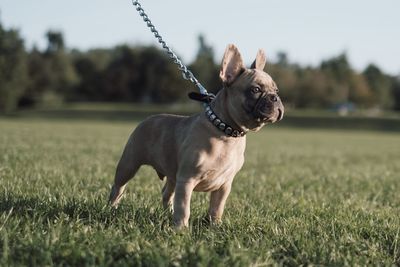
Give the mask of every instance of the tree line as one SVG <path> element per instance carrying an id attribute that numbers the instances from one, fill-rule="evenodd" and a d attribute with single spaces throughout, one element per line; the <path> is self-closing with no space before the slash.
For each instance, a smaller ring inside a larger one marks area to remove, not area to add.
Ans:
<path id="1" fill-rule="evenodd" d="M 59 105 L 65 102 L 83 101 L 161 103 L 169 103 L 185 100 L 191 85 L 183 79 L 180 73 L 164 52 L 152 46 L 137 46 L 121 45 L 107 49 L 93 49 L 86 51 L 66 48 L 62 33 L 55 31 L 46 32 L 47 48 L 41 50 L 35 47 L 29 50 L 25 47 L 24 42 L 17 30 L 4 28 L 0 22 L 0 112 L 12 112 L 19 108 Z M 339 105 L 350 104 L 360 108 L 374 108 L 400 110 L 400 78 L 385 74 L 378 66 L 371 64 L 361 72 L 354 70 L 349 63 L 345 53 L 324 61 L 317 67 L 303 66 L 290 62 L 286 53 L 279 53 L 276 61 L 267 65 L 266 70 L 274 78 L 280 89 L 280 94 L 286 105 L 295 108 L 333 108 Z M 215 62 L 213 48 L 206 43 L 204 37 L 200 36 L 197 57 L 188 67 L 209 91 L 216 93 L 222 86 L 218 78 L 219 64 Z"/>

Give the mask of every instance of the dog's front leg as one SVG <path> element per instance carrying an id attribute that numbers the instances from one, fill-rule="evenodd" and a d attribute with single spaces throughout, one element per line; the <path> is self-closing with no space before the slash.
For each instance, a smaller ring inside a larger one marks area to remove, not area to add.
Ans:
<path id="1" fill-rule="evenodd" d="M 174 195 L 175 193 L 175 182 L 169 179 L 168 178 L 162 190 L 162 201 L 164 209 L 169 209 L 172 211 L 173 211 L 173 207 L 172 207 Z"/>
<path id="2" fill-rule="evenodd" d="M 175 188 L 175 193 L 173 209 L 174 209 L 173 218 L 175 226 L 179 229 L 183 227 L 188 227 L 188 225 L 190 214 L 190 202 L 192 193 L 195 186 L 193 182 L 187 182 L 189 181 L 181 182 L 177 181 Z"/>
<path id="3" fill-rule="evenodd" d="M 223 186 L 219 189 L 215 191 L 211 192 L 210 201 L 210 205 L 208 215 L 209 213 L 209 219 L 214 223 L 220 223 L 222 218 L 223 213 L 225 204 L 228 196 L 231 190 L 231 182 L 227 182 L 226 184 L 222 185 Z"/>

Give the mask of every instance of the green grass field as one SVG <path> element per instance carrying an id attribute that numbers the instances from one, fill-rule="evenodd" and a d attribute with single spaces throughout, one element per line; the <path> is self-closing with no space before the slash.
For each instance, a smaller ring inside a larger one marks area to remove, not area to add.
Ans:
<path id="1" fill-rule="evenodd" d="M 171 215 L 161 209 L 161 182 L 151 168 L 143 168 L 129 184 L 126 195 L 117 211 L 111 210 L 106 204 L 116 165 L 127 138 L 138 121 L 90 120 L 67 119 L 9 118 L 2 117 L 0 121 L 0 266 L 206 266 L 327 265 L 331 266 L 400 265 L 400 132 L 385 132 L 362 130 L 334 130 L 295 128 L 277 125 L 249 135 L 245 165 L 235 179 L 233 189 L 228 200 L 222 226 L 209 226 L 203 219 L 208 207 L 208 193 L 195 193 L 192 199 L 192 211 L 189 230 L 178 232 L 173 231 Z"/>

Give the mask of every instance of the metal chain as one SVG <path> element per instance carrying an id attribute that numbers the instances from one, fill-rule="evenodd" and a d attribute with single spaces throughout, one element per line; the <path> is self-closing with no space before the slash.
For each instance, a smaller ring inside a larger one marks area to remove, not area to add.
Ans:
<path id="1" fill-rule="evenodd" d="M 178 68 L 182 73 L 184 79 L 189 81 L 196 85 L 202 95 L 203 94 L 208 95 L 207 91 L 196 78 L 193 74 L 181 61 L 178 57 L 171 49 L 163 39 L 155 27 L 152 23 L 148 16 L 145 12 L 138 0 L 132 0 L 132 3 L 136 8 L 143 20 L 147 25 L 158 41 L 166 51 L 168 55 L 178 67 Z"/>

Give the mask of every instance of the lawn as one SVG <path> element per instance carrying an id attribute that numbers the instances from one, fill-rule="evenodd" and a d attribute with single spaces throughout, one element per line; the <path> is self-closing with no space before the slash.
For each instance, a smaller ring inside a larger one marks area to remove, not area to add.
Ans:
<path id="1" fill-rule="evenodd" d="M 161 208 L 161 182 L 150 168 L 142 168 L 128 186 L 127 192 L 118 210 L 112 210 L 106 205 L 115 167 L 128 136 L 137 123 L 128 119 L 120 121 L 67 118 L 4 118 L 0 119 L 0 266 L 49 266 L 53 265 L 74 266 L 207 266 L 330 265 L 400 265 L 400 132 L 392 131 L 314 129 L 276 125 L 248 135 L 245 165 L 236 177 L 233 188 L 227 203 L 223 223 L 218 226 L 210 226 L 203 219 L 208 207 L 208 193 L 195 193 L 192 199 L 192 211 L 189 230 L 175 232 L 172 226 L 171 215 Z"/>

